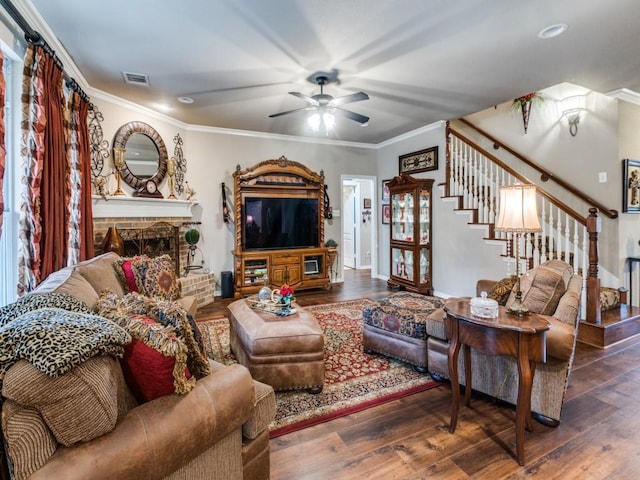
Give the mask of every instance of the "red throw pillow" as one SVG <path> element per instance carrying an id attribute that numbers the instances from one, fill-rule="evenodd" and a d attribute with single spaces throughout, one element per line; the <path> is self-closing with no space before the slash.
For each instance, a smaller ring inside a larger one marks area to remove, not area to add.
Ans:
<path id="1" fill-rule="evenodd" d="M 133 266 L 134 262 L 141 264 L 149 260 L 149 256 L 143 255 L 138 256 L 119 258 L 114 264 L 114 268 L 122 285 L 125 290 L 125 293 L 130 292 L 135 292 L 144 293 L 143 277 L 142 279 L 138 273 L 138 271 Z"/>
<path id="2" fill-rule="evenodd" d="M 176 358 L 169 353 L 162 353 L 155 348 L 145 343 L 146 339 L 140 338 L 131 331 L 133 339 L 131 343 L 125 346 L 124 356 L 121 360 L 122 369 L 126 380 L 129 387 L 139 403 L 144 403 L 168 394 L 176 392 L 176 381 L 185 381 L 192 378 L 188 368 L 184 367 L 184 378 L 176 379 Z M 172 343 L 179 341 L 172 329 L 168 329 L 148 318 L 140 315 L 135 315 L 131 322 L 141 322 L 154 328 L 158 332 L 165 332 L 165 339 Z"/>

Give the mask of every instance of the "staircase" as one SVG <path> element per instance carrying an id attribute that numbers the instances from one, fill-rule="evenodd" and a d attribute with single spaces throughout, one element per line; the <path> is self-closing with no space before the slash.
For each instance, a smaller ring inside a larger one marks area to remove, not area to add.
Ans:
<path id="1" fill-rule="evenodd" d="M 442 185 L 443 198 L 456 203 L 455 211 L 469 213 L 471 228 L 485 227 L 487 242 L 503 244 L 502 257 L 512 263 L 519 262 L 520 271 L 525 271 L 551 259 L 561 259 L 571 264 L 583 279 L 579 333 L 578 341 L 601 348 L 605 348 L 640 332 L 640 308 L 627 305 L 626 291 L 617 288 L 618 304 L 603 312 L 601 306 L 600 266 L 598 255 L 601 230 L 600 213 L 616 220 L 618 212 L 601 205 L 506 145 L 505 145 L 463 119 L 447 125 L 447 147 L 446 180 Z M 515 237 L 509 233 L 495 231 L 495 223 L 499 210 L 499 190 L 501 186 L 516 183 L 533 184 L 522 172 L 540 174 L 541 182 L 553 180 L 555 195 L 537 183 L 538 208 L 542 232 Z M 494 151 L 504 150 L 509 158 L 499 158 L 480 144 L 492 144 Z M 463 130 L 474 134 L 475 142 Z M 520 251 L 519 258 L 515 258 L 514 251 Z M 515 240 L 520 242 L 517 250 Z"/>

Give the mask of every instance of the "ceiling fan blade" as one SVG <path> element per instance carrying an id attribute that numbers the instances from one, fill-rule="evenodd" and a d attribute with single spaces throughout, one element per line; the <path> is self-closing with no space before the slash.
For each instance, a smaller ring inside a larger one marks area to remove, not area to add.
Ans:
<path id="1" fill-rule="evenodd" d="M 307 110 L 313 108 L 311 107 L 301 107 L 303 108 L 299 108 L 274 114 L 269 115 L 269 118 L 273 118 L 301 111 Z"/>
<path id="2" fill-rule="evenodd" d="M 329 102 L 329 106 L 338 106 L 350 103 L 369 99 L 369 96 L 364 92 L 359 92 L 350 94 L 335 98 Z"/>
<path id="3" fill-rule="evenodd" d="M 333 111 L 336 113 L 355 121 L 359 123 L 363 126 L 368 125 L 369 117 L 347 110 L 340 108 L 335 108 Z"/>
<path id="4" fill-rule="evenodd" d="M 290 94 L 299 98 L 300 98 L 305 101 L 314 106 L 318 106 L 319 102 L 315 99 L 311 97 L 300 92 L 287 92 Z"/>

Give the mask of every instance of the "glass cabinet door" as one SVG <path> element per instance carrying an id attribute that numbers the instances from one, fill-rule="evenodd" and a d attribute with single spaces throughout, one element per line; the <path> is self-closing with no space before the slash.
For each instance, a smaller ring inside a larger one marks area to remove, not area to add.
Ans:
<path id="1" fill-rule="evenodd" d="M 403 192 L 392 195 L 391 206 L 392 240 L 410 241 L 414 241 L 414 195 L 410 192 Z"/>
<path id="2" fill-rule="evenodd" d="M 419 224 L 419 241 L 420 245 L 427 245 L 430 241 L 429 234 L 430 226 L 429 195 L 430 195 L 428 190 L 421 190 L 419 197 L 419 208 L 418 212 Z"/>
<path id="3" fill-rule="evenodd" d="M 419 283 L 428 283 L 430 275 L 429 252 L 427 248 L 420 248 L 419 269 Z"/>
<path id="4" fill-rule="evenodd" d="M 412 249 L 396 248 L 392 248 L 392 269 L 393 267 L 392 275 L 411 281 L 414 279 L 414 253 Z"/>

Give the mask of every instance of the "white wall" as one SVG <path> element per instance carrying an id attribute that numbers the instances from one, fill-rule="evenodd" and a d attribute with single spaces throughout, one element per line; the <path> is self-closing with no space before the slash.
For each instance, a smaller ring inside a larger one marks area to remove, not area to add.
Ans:
<path id="1" fill-rule="evenodd" d="M 640 126 L 640 106 L 620 100 L 619 141 L 619 170 L 622 177 L 622 159 L 629 159 L 640 160 L 640 135 L 638 135 L 638 126 Z M 628 273 L 629 267 L 626 263 L 626 258 L 632 256 L 640 256 L 640 213 L 621 213 L 619 221 L 619 267 L 624 277 L 620 283 L 628 288 Z M 638 295 L 638 264 L 634 269 L 634 293 L 633 298 L 635 306 L 640 303 L 640 295 Z M 621 190 L 618 196 L 622 204 Z"/>
<path id="2" fill-rule="evenodd" d="M 513 110 L 508 102 L 467 117 L 471 122 L 551 172 L 583 193 L 610 208 L 620 210 L 621 169 L 618 154 L 618 100 L 568 83 L 564 83 L 541 91 L 544 101 L 540 106 L 533 106 L 527 134 L 523 129 L 521 113 Z M 604 285 L 618 287 L 621 283 L 619 264 L 619 220 L 611 220 L 601 214 L 602 230 L 599 254 L 602 267 L 600 272 Z M 581 116 L 577 135 L 573 138 L 569 132 L 567 120 L 561 116 L 560 100 L 568 96 L 587 93 L 586 110 Z M 556 194 L 570 206 L 583 215 L 588 215 L 588 206 L 578 200 L 567 199 L 565 194 L 559 195 L 563 190 L 552 181 L 541 183 L 539 174 L 531 172 L 529 178 L 551 194 Z M 598 175 L 602 172 L 606 174 L 607 181 L 600 184 Z"/>
<path id="3" fill-rule="evenodd" d="M 196 197 L 199 202 L 197 213 L 202 224 L 201 230 L 202 238 L 200 245 L 212 271 L 216 273 L 226 270 L 233 270 L 233 259 L 231 252 L 234 247 L 234 232 L 232 224 L 226 224 L 222 221 L 221 208 L 221 183 L 224 182 L 232 191 L 233 187 L 233 174 L 238 164 L 242 170 L 263 160 L 278 158 L 283 155 L 290 160 L 299 162 L 316 172 L 324 171 L 325 181 L 333 207 L 338 210 L 341 197 L 340 175 L 345 165 L 349 165 L 351 172 L 364 175 L 374 175 L 376 167 L 375 160 L 375 151 L 365 148 L 349 147 L 307 143 L 293 140 L 233 135 L 199 129 L 187 131 L 185 138 L 185 156 L 187 160 L 187 171 L 186 178 L 197 193 Z M 341 238 L 340 217 L 325 221 L 325 238 Z M 335 271 L 341 271 L 342 266 L 338 265 Z M 227 199 L 233 204 L 233 197 Z"/>
<path id="4" fill-rule="evenodd" d="M 432 276 L 435 290 L 446 292 L 445 288 L 447 273 L 450 269 L 448 264 L 453 257 L 449 256 L 447 235 L 448 229 L 446 217 L 442 217 L 441 213 L 444 207 L 441 198 L 441 192 L 437 185 L 444 180 L 446 160 L 445 131 L 445 122 L 440 122 L 424 128 L 412 137 L 408 135 L 392 143 L 381 146 L 377 153 L 378 175 L 379 179 L 376 186 L 378 205 L 378 211 L 377 224 L 379 228 L 378 235 L 378 278 L 388 279 L 390 264 L 390 229 L 388 224 L 381 224 L 381 180 L 388 180 L 399 174 L 399 156 L 438 145 L 438 169 L 433 171 L 419 173 L 412 175 L 418 178 L 434 178 L 432 222 L 432 247 L 433 251 L 432 268 Z"/>

